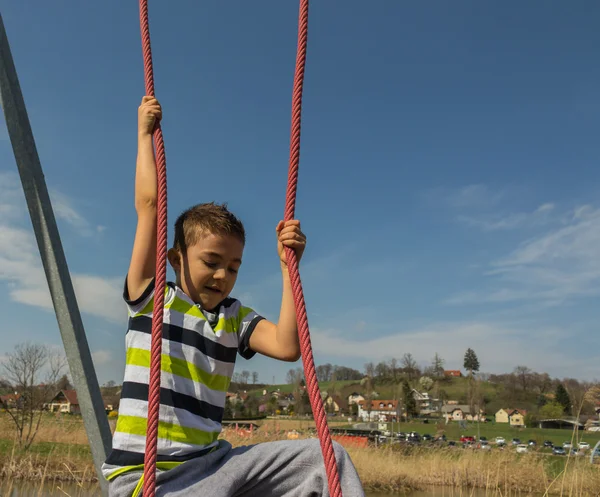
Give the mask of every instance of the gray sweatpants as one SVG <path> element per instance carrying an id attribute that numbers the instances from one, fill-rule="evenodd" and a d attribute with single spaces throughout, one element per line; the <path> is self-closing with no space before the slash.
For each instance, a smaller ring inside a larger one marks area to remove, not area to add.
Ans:
<path id="1" fill-rule="evenodd" d="M 187 497 L 203 496 L 210 497 L 310 497 L 329 496 L 324 463 L 319 442 L 314 440 L 307 440 L 270 442 L 233 448 L 230 443 L 222 440 L 216 450 L 204 456 L 188 461 L 174 469 L 157 473 L 156 496 Z M 349 456 L 343 447 L 337 443 L 333 442 L 344 497 L 365 497 L 359 477 Z M 141 471 L 122 474 L 109 484 L 109 497 L 131 497 L 134 490 L 141 476 Z"/>

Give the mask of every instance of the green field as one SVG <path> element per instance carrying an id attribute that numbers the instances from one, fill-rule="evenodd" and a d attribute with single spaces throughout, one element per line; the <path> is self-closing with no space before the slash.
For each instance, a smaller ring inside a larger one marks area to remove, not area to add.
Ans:
<path id="1" fill-rule="evenodd" d="M 514 438 L 519 438 L 523 443 L 531 439 L 536 441 L 540 445 L 546 440 L 550 440 L 556 445 L 561 445 L 565 442 L 573 440 L 588 442 L 592 448 L 600 439 L 600 432 L 579 431 L 575 433 L 571 430 L 561 429 L 517 428 L 512 428 L 507 424 L 479 423 L 479 434 L 492 441 L 499 436 L 504 437 L 508 444 Z M 478 436 L 477 423 L 469 423 L 466 430 L 461 430 L 457 423 L 442 424 L 417 422 L 403 423 L 388 423 L 388 429 L 397 432 L 407 432 L 414 431 L 420 434 L 440 435 L 445 434 L 448 440 L 458 441 L 461 436 Z"/>

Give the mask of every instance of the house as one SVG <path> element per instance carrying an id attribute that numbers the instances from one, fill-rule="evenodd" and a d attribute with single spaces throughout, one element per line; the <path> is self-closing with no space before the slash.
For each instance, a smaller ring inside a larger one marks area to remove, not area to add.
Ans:
<path id="1" fill-rule="evenodd" d="M 368 422 L 373 421 L 379 421 L 384 422 L 393 421 L 397 421 L 399 406 L 397 400 L 371 400 L 370 413 L 368 408 L 369 406 L 367 401 L 363 400 L 358 402 L 358 417 L 364 421 Z"/>
<path id="2" fill-rule="evenodd" d="M 412 393 L 415 400 L 417 404 L 418 409 L 421 414 L 430 414 L 436 412 L 440 412 L 441 408 L 441 402 L 439 399 L 435 399 L 431 398 L 427 392 L 420 392 L 415 389 L 412 389 Z"/>
<path id="3" fill-rule="evenodd" d="M 519 427 L 525 427 L 525 416 L 527 415 L 527 411 L 520 409 L 514 409 L 509 416 L 509 422 L 510 426 Z"/>
<path id="4" fill-rule="evenodd" d="M 444 372 L 444 376 L 447 377 L 461 377 L 463 376 L 460 370 L 445 370 Z"/>
<path id="5" fill-rule="evenodd" d="M 328 412 L 332 412 L 338 414 L 348 413 L 348 404 L 346 400 L 339 396 L 335 395 L 333 396 L 327 395 L 324 402 L 325 406 L 325 410 Z"/>
<path id="6" fill-rule="evenodd" d="M 6 409 L 13 409 L 19 407 L 19 399 L 21 398 L 20 394 L 16 393 L 10 394 L 0 396 L 0 405 Z"/>
<path id="7" fill-rule="evenodd" d="M 352 392 L 348 397 L 347 401 L 349 405 L 356 404 L 357 404 L 361 401 L 365 400 L 364 396 L 356 392 Z"/>
<path id="8" fill-rule="evenodd" d="M 600 421 L 599 417 L 591 417 L 586 421 L 584 429 L 587 431 L 600 431 Z"/>
<path id="9" fill-rule="evenodd" d="M 50 412 L 55 412 L 75 414 L 79 414 L 81 413 L 76 391 L 74 390 L 62 390 L 55 395 L 55 396 L 47 405 L 47 407 Z"/>
<path id="10" fill-rule="evenodd" d="M 496 423 L 507 423 L 511 426 L 520 427 L 525 427 L 525 417 L 528 412 L 522 409 L 503 408 L 496 412 L 495 417 Z"/>
<path id="11" fill-rule="evenodd" d="M 447 405 L 442 406 L 441 410 L 443 416 L 447 422 L 452 421 L 485 421 L 485 413 L 483 409 L 479 409 L 479 414 L 471 414 L 471 407 L 467 405 L 451 405 L 447 404 Z"/>

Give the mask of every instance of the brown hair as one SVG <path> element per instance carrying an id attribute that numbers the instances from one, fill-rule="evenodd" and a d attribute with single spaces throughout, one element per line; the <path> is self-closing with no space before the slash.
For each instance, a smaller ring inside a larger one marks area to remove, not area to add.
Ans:
<path id="1" fill-rule="evenodd" d="M 223 235 L 230 235 L 236 237 L 245 245 L 245 231 L 243 225 L 239 219 L 227 209 L 227 204 L 218 204 L 211 202 L 196 205 L 183 212 L 176 220 L 175 225 L 174 248 L 182 253 L 186 252 L 187 247 L 194 245 L 203 233 L 209 233 Z"/>

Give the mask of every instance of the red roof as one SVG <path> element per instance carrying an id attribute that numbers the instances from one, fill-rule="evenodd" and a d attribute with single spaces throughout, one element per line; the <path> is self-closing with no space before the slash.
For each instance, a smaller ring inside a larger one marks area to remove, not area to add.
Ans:
<path id="1" fill-rule="evenodd" d="M 444 373 L 445 376 L 462 376 L 462 374 L 460 370 L 445 370 Z"/>
<path id="2" fill-rule="evenodd" d="M 74 390 L 63 390 L 62 392 L 65 396 L 68 402 L 73 405 L 79 405 L 76 390 L 72 389 Z"/>
<path id="3" fill-rule="evenodd" d="M 508 414 L 509 416 L 517 412 L 522 415 L 525 416 L 527 415 L 527 411 L 523 409 L 509 408 L 503 408 Z"/>
<path id="4" fill-rule="evenodd" d="M 7 394 L 9 395 L 0 396 L 0 402 L 6 403 L 10 401 L 12 401 L 14 402 L 20 398 L 20 395 L 18 394 Z"/>
<path id="5" fill-rule="evenodd" d="M 398 400 L 372 400 L 371 403 L 371 411 L 383 411 L 396 412 L 398 404 Z M 360 400 L 359 405 L 363 406 L 363 410 L 367 404 L 365 400 Z M 391 408 L 390 406 L 391 403 Z"/>

